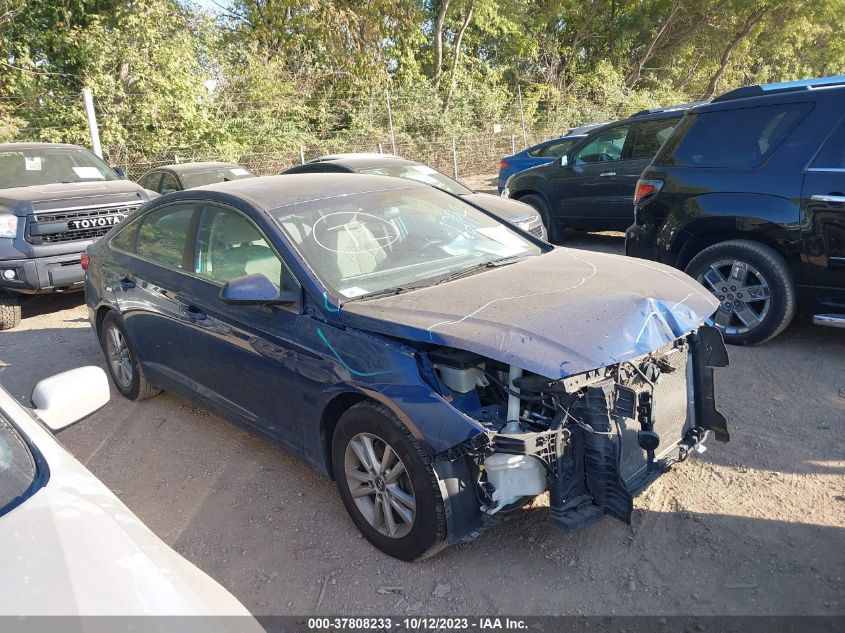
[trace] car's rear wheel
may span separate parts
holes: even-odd
[[[7,330],[16,327],[21,322],[21,310],[20,301],[18,295],[13,293],[0,292],[0,330]]]
[[[726,342],[739,345],[750,345],[764,342],[775,337],[788,326],[796,311],[796,296],[790,268],[781,255],[767,246],[749,240],[731,240],[716,244],[705,249],[691,260],[685,269],[688,274],[695,278],[718,298],[721,305],[709,322],[722,331]]]
[[[354,406],[344,413],[335,428],[332,445],[332,467],[340,495],[350,516],[363,535],[376,547],[390,556],[407,561],[420,560],[435,553],[445,544],[446,530],[445,512],[437,481],[430,463],[430,458],[413,436],[386,406],[370,401],[365,401]]]
[[[146,378],[140,365],[136,354],[117,315],[113,312],[109,312],[105,317],[101,327],[100,340],[106,359],[106,365],[113,382],[120,393],[125,397],[131,400],[138,401],[157,395],[161,390],[150,385]]]
[[[549,242],[556,243],[562,242],[565,238],[563,229],[552,220],[551,213],[545,200],[538,195],[530,194],[519,198],[519,201],[532,206],[540,215],[543,223],[546,229]]]

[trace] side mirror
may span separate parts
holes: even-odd
[[[559,163],[561,167],[568,167],[569,165],[569,158],[568,154],[564,154],[560,159],[560,163]]]
[[[125,180],[128,179],[126,172],[120,167],[118,166],[112,166],[113,171],[117,174],[120,178]]]
[[[37,415],[53,432],[58,431],[90,415],[105,405],[110,400],[110,395],[108,379],[104,371],[98,367],[86,366],[58,374],[40,381],[34,388],[31,397]]]
[[[299,302],[299,293],[292,291],[279,291],[266,275],[259,273],[253,273],[230,281],[225,284],[220,293],[220,297],[227,303],[234,304],[254,305],[277,304],[293,304]]]

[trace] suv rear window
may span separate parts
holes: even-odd
[[[676,132],[669,140],[655,163],[668,166],[752,168],[760,165],[786,138],[812,108],[812,103],[792,103],[692,114],[688,115],[679,126]]]

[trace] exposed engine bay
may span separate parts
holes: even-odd
[[[704,327],[641,357],[560,379],[554,380],[470,352],[440,347],[427,351],[423,373],[433,379],[435,389],[453,406],[482,425],[486,431],[434,457],[446,508],[451,542],[475,537],[486,523],[548,490],[550,494],[550,520],[567,531],[581,528],[609,515],[629,524],[633,507],[633,495],[694,452],[704,453],[704,442],[710,432],[721,442],[729,439],[725,418],[714,409],[712,368],[728,365],[727,353],[718,330]]]

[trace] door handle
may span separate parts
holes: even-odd
[[[604,172],[599,174],[600,177],[616,176],[617,174],[616,172],[612,171],[610,172]]]
[[[814,202],[819,202],[839,204],[845,204],[845,196],[841,195],[831,194],[826,195],[812,195],[810,200]]]
[[[136,285],[133,279],[128,276],[125,276],[119,280],[120,286],[124,289],[130,289],[135,288]]]

